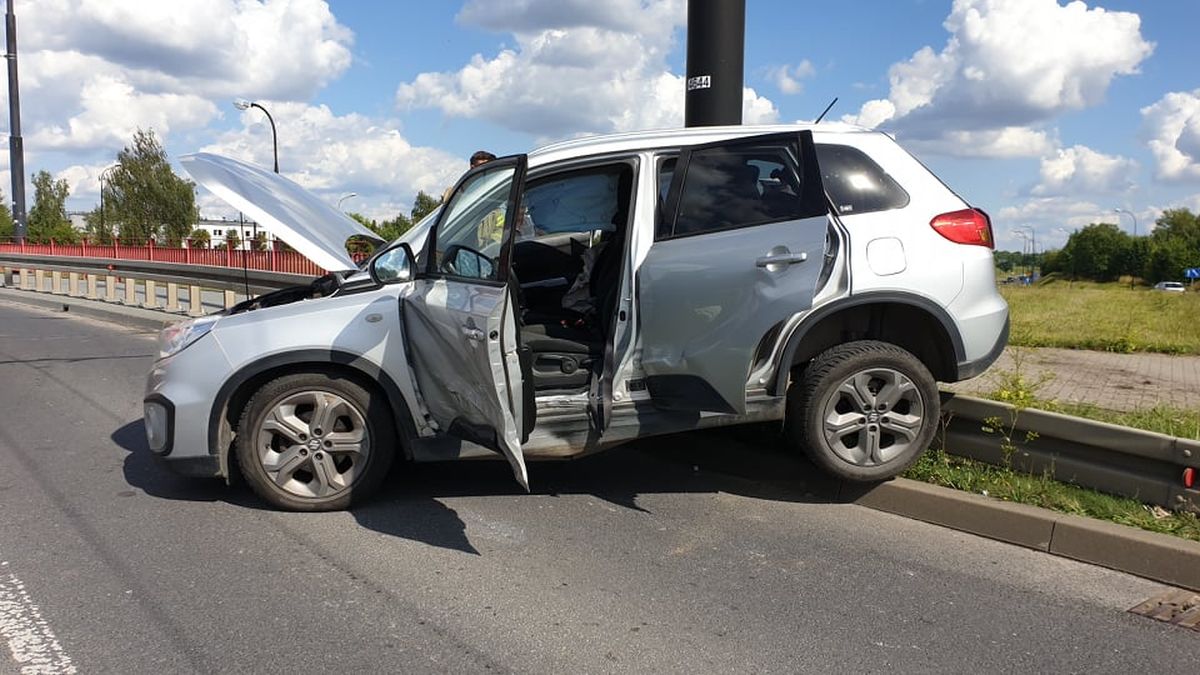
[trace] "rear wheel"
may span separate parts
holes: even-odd
[[[900,474],[916,460],[929,445],[935,433],[940,415],[940,400],[935,380],[927,368],[912,354],[892,344],[875,341],[857,341],[833,347],[814,358],[793,385],[788,402],[788,435],[819,467],[840,478],[864,482],[884,480]]]
[[[383,398],[350,379],[326,373],[306,373],[283,376],[266,384],[250,399],[240,419],[235,449],[241,470],[254,492],[273,505],[287,510],[318,511],[342,509],[376,491],[393,459],[396,438],[389,408]]]

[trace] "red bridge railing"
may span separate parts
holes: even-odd
[[[63,244],[52,242],[46,243],[28,243],[0,242],[0,253],[135,260],[240,268],[315,276],[319,276],[327,272],[297,252],[289,250],[247,250],[228,247],[209,248],[156,246],[153,241],[142,244],[103,244],[85,243]],[[369,255],[363,251],[350,254],[357,264]]]

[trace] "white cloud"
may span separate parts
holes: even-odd
[[[1144,134],[1150,138],[1148,144],[1156,162],[1156,177],[1166,181],[1200,181],[1200,88],[1190,92],[1171,92],[1155,103],[1142,109]]]
[[[933,141],[948,150],[953,133],[1001,131],[1007,152],[1021,150],[1032,157],[1040,153],[1041,143],[1031,142],[1044,133],[1039,127],[1060,114],[1100,104],[1114,76],[1134,74],[1155,47],[1140,35],[1140,18],[1133,13],[1091,9],[1078,0],[1061,6],[1056,0],[956,0],[944,24],[950,36],[941,52],[924,46],[908,60],[893,65],[889,74],[891,88],[887,98],[867,101],[858,113],[845,119],[868,126],[885,125],[906,139]],[[976,149],[964,146],[954,154],[971,155]],[[1023,136],[1024,143],[1008,142]]]
[[[202,126],[217,116],[217,108],[211,101],[191,94],[159,93],[155,94],[139,92],[125,80],[106,75],[98,75],[86,82],[78,95],[82,110],[62,124],[51,123],[43,124],[29,137],[31,143],[54,149],[84,149],[107,146],[120,147],[129,140],[137,128],[152,128],[161,136],[167,135],[172,127],[190,128]]]
[[[679,0],[622,0],[606,3],[554,0],[522,0],[514,4],[490,0],[471,0],[458,16],[461,22],[512,33],[516,44],[488,58],[478,54],[458,71],[423,73],[398,87],[396,101],[401,108],[431,107],[451,116],[482,119],[544,139],[584,133],[676,126],[683,124],[684,78],[671,72],[666,61],[677,28],[684,22],[683,3]],[[747,123],[775,122],[779,113],[772,102],[746,87],[742,112]]]
[[[795,65],[784,65],[770,69],[769,76],[782,93],[790,95],[802,94],[804,87],[803,80],[815,77],[816,69],[809,60],[806,59]]]
[[[1016,233],[1018,228],[1028,226],[1033,228],[1038,244],[1038,251],[1062,246],[1070,232],[1096,222],[1116,222],[1116,216],[1111,210],[1090,201],[1057,196],[1031,198],[1022,203],[1005,207],[992,214],[994,231],[997,238],[997,248],[1001,250],[1021,250],[1023,242]]]
[[[340,196],[352,191],[359,194],[358,198],[345,204],[346,209],[363,210],[373,217],[393,217],[397,211],[383,212],[388,205],[409,204],[419,190],[438,196],[467,168],[466,160],[437,149],[412,145],[401,134],[394,122],[379,120],[355,113],[337,116],[328,107],[282,102],[268,102],[279,121],[279,156],[281,172],[305,187],[334,201]],[[257,110],[242,113],[243,127],[221,135],[203,150],[267,166],[273,162],[270,131]]]
[[[1133,176],[1137,169],[1137,163],[1132,159],[1100,153],[1080,144],[1069,148],[1061,149],[1051,156],[1044,157],[1041,161],[1040,172],[1041,181],[1032,189],[1032,194],[1042,196],[1079,194],[1108,194],[1125,192],[1133,187]]]
[[[457,16],[459,22],[499,32],[532,33],[553,28],[597,27],[623,32],[658,32],[669,35],[673,28],[686,22],[685,3],[679,0],[606,0],[600,3],[593,0],[505,0],[468,0]]]
[[[163,138],[173,130],[200,128],[209,123],[228,100],[238,96],[304,101],[346,70],[351,62],[352,33],[335,20],[325,0],[125,0],[121,2],[96,2],[84,0],[40,0],[20,7],[23,110],[29,144],[64,150],[117,150],[127,142],[136,126],[151,127]]]
[[[984,130],[947,130],[939,135],[931,137],[905,137],[907,147],[920,152],[927,152],[949,156],[987,158],[1014,158],[1043,156],[1053,152],[1057,146],[1057,138],[1047,131],[1018,126]]]
[[[189,91],[207,96],[227,96],[241,93],[248,96],[294,100],[310,96],[350,66],[352,33],[336,21],[325,0],[123,0],[119,2],[97,2],[85,0],[42,0],[21,10],[22,43],[55,53],[75,53],[97,57],[132,74],[130,79],[145,90]]]

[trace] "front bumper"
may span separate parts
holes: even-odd
[[[224,476],[221,458],[214,448],[210,448],[208,428],[213,404],[220,387],[230,373],[231,367],[215,337],[210,333],[173,356],[156,362],[147,378],[144,400],[143,416],[149,449],[175,471],[188,476]]]

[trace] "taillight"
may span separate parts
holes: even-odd
[[[993,247],[994,243],[990,221],[986,214],[976,209],[966,209],[937,215],[930,223],[931,227],[942,236],[955,243]]]

